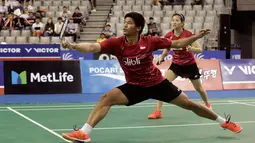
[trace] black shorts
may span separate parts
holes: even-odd
[[[178,65],[174,63],[173,62],[169,68],[171,70],[177,75],[183,78],[188,78],[192,80],[195,80],[200,78],[201,74],[200,75],[199,70],[196,63],[189,65]]]
[[[165,80],[158,84],[150,87],[142,87],[135,85],[130,84],[126,83],[116,88],[118,88],[122,91],[129,101],[130,102],[126,105],[128,106],[136,104],[149,99],[154,99],[159,100],[164,102],[168,102],[168,103],[173,100],[180,95],[182,91],[166,79]]]

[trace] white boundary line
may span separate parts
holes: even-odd
[[[249,106],[251,106],[255,107],[255,105],[247,103],[240,102],[236,101],[229,101],[227,102],[238,104]],[[249,102],[252,103],[254,102]]]
[[[91,110],[95,108],[93,107],[84,107],[80,108],[82,107],[74,108],[76,107],[72,107],[70,108],[34,108],[26,109],[28,108],[24,109],[15,109],[18,111],[49,111],[66,110]],[[140,108],[151,108],[149,107],[153,108],[156,106],[154,105],[142,105],[138,106],[129,106],[131,107],[123,106],[114,106],[110,108],[112,109],[123,109]],[[240,103],[231,103],[228,102],[224,103],[218,103],[212,104],[212,106],[229,105],[238,104]],[[164,107],[176,107],[174,106],[178,107],[176,105],[168,104],[169,105],[164,105]],[[9,111],[5,109],[4,109],[0,109],[0,112]]]
[[[40,106],[32,105],[16,106],[14,106],[10,107],[14,109],[21,108],[19,109],[28,108],[55,108],[56,106],[56,108],[60,107],[58,108],[65,107],[92,107],[96,106],[97,103],[93,104],[90,104],[84,103],[85,104],[87,105],[82,105],[83,103],[81,103],[79,104],[69,104],[53,105],[38,105]],[[226,103],[230,100],[227,99],[225,100],[213,100],[209,102],[211,103]],[[232,100],[230,101],[243,102],[255,102],[255,100],[253,97],[252,100]],[[156,102],[151,102],[153,103],[140,103],[134,106],[145,105],[156,105]],[[200,102],[200,101],[202,102],[199,98],[198,100],[194,100],[192,101]],[[7,108],[5,107],[0,107],[0,109],[3,108]],[[164,104],[163,106],[165,106]]]
[[[10,107],[6,107],[7,109],[22,117],[38,126],[49,132],[58,137],[67,142],[71,142],[67,140],[63,138],[62,137],[62,136],[46,127],[35,121],[21,113],[15,110]]]
[[[155,128],[163,128],[178,127],[185,127],[200,126],[204,126],[217,125],[220,123],[202,123],[198,124],[182,124],[170,125],[166,125],[150,126],[135,126],[119,127],[114,127],[98,128],[94,128],[94,130],[115,130],[130,129],[140,129]],[[241,121],[237,123],[244,124],[250,124],[255,123],[255,121]],[[58,131],[70,131],[73,129],[52,129],[52,130],[57,132]]]

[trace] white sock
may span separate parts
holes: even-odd
[[[85,125],[79,130],[81,130],[86,133],[89,134],[90,134],[93,128],[88,124],[86,122]]]
[[[220,124],[226,123],[224,122],[227,121],[223,118],[219,116],[218,116],[216,120],[215,121],[219,123]]]

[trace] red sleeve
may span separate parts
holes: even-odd
[[[172,42],[169,38],[161,38],[156,36],[152,36],[151,38],[153,49],[153,50],[164,49],[170,49]]]
[[[99,43],[101,45],[101,49],[100,53],[103,53],[115,55],[116,53],[117,46],[118,42],[118,38],[111,38],[109,39],[108,39],[104,41]]]

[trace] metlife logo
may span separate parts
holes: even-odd
[[[19,74],[17,72],[13,71],[11,71],[12,79],[12,84],[29,84],[37,82],[38,83],[48,83],[46,82],[53,83],[71,82],[75,81],[74,80],[74,79],[73,75],[72,75],[67,72],[61,73],[63,72],[55,73],[51,73],[45,74],[45,75],[38,72],[39,73],[28,73],[25,71],[24,71]],[[27,77],[29,77],[29,82],[27,82]]]
[[[43,94],[48,93],[46,94],[59,93],[81,93],[81,78],[80,74],[79,61],[53,61],[29,61],[11,62],[4,62],[5,70],[4,75],[6,78],[4,79],[5,85],[5,94]]]

